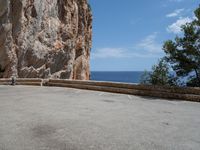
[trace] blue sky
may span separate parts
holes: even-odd
[[[172,39],[177,35],[181,34],[180,27],[183,23],[189,22],[194,19],[193,11],[197,8],[200,3],[199,0],[122,0],[89,0],[91,5],[93,13],[93,46],[91,52],[91,71],[139,71],[150,70],[153,64],[155,64],[164,54],[162,50],[162,45],[165,40]]]

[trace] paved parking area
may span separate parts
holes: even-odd
[[[83,90],[66,88],[46,87],[18,86],[0,86],[0,150],[200,150],[200,103],[196,103],[183,101],[171,101],[133,96]]]

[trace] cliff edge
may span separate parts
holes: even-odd
[[[87,0],[0,0],[0,77],[8,78],[12,76],[23,78],[51,78],[72,79],[89,80],[90,71],[89,62],[92,37],[92,14],[89,6]]]

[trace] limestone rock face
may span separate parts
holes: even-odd
[[[90,71],[89,63],[92,35],[92,15],[87,0],[0,0],[0,77],[8,78],[12,76],[23,78],[51,78],[74,79],[78,79],[85,80],[89,79]]]

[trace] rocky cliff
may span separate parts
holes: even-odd
[[[85,80],[89,79],[90,72],[89,67],[89,62],[91,45],[92,27],[92,15],[87,0],[0,0],[0,77],[8,78],[9,77],[14,76],[22,78],[51,78],[74,79],[78,79]]]

